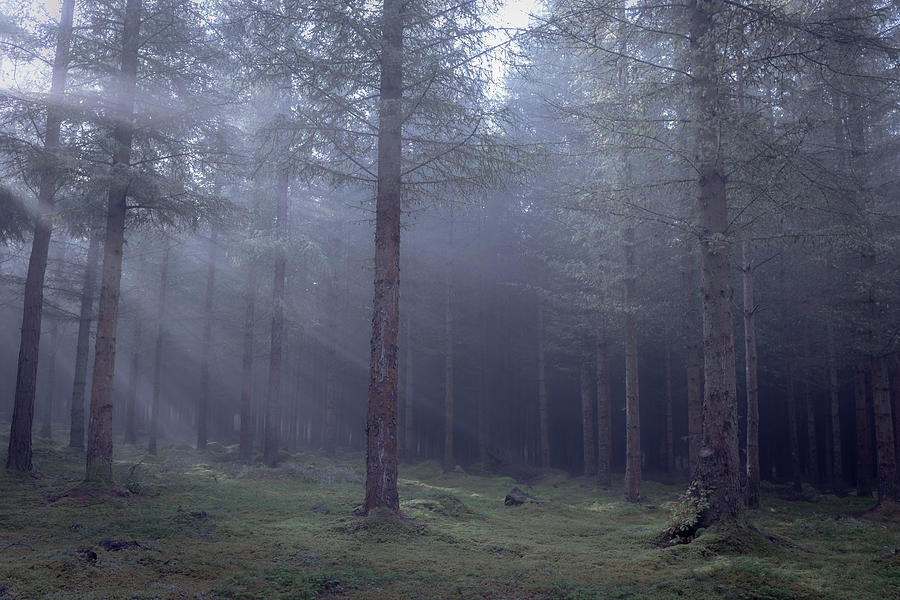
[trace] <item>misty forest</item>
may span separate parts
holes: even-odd
[[[900,599],[900,4],[881,0],[545,0],[3,0],[0,13],[0,439],[7,451],[0,479],[0,599],[75,598],[425,598],[585,600],[694,598],[763,600]]]

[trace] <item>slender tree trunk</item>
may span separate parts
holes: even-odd
[[[126,407],[125,430],[124,440],[126,444],[136,444],[136,408],[138,400],[140,358],[142,355],[143,315],[138,314],[136,320],[132,355],[129,390]]]
[[[42,426],[40,435],[52,441],[52,425],[54,409],[54,402],[56,383],[56,373],[57,351],[59,343],[59,315],[51,319],[49,333],[50,350],[47,358],[48,362],[47,376],[45,388],[46,392],[42,416]],[[54,273],[57,283],[61,280],[64,268],[65,254],[65,242],[59,241],[53,259],[55,266]]]
[[[362,511],[365,515],[375,508],[384,508],[394,512],[399,511],[399,497],[397,489],[397,382],[399,307],[399,291],[401,162],[402,92],[402,42],[404,26],[402,0],[383,0],[383,39],[381,67],[378,146],[378,166],[376,198],[375,268],[369,388],[366,427],[366,495]]]
[[[816,424],[815,407],[810,387],[811,370],[808,356],[806,328],[804,327],[803,341],[804,347],[802,354],[804,365],[803,392],[806,415],[807,450],[807,473],[812,486],[818,488],[821,482],[819,467],[819,454],[816,430]]]
[[[32,245],[26,277],[20,345],[19,349],[15,392],[6,467],[21,471],[32,471],[32,432],[43,303],[43,290],[52,228],[50,218],[54,208],[54,195],[58,182],[58,171],[53,165],[44,169],[40,177],[38,195],[38,217],[35,223]],[[59,148],[63,98],[66,82],[73,26],[74,0],[63,0],[53,67],[44,141],[44,151],[50,155]]]
[[[335,345],[338,335],[337,317],[338,301],[338,281],[336,273],[332,271],[327,292],[327,328],[329,340],[326,349],[326,386],[324,420],[325,425],[324,436],[324,448],[327,456],[334,456],[336,445],[336,407],[337,385],[337,355]]]
[[[894,403],[894,428],[895,450],[895,455],[900,462],[900,354],[895,354],[891,366],[890,381],[891,393]],[[898,479],[900,479],[900,472],[898,472]]]
[[[113,399],[112,392],[115,362],[117,314],[120,290],[126,208],[133,127],[132,118],[136,88],[141,10],[141,0],[126,0],[122,47],[122,67],[119,79],[119,90],[117,111],[118,121],[114,129],[115,150],[112,171],[113,181],[110,186],[108,200],[106,234],[99,306],[98,325],[91,393],[85,481],[112,482],[112,421]]]
[[[274,266],[273,295],[270,352],[264,440],[264,463],[271,468],[277,464],[282,412],[280,395],[282,374],[286,258],[284,249],[279,247]],[[287,226],[288,196],[289,179],[287,170],[283,169],[278,178],[276,197],[276,211],[275,234],[281,244],[286,240]]]
[[[633,225],[629,222],[624,232],[625,271],[625,355],[626,411],[626,458],[625,481],[625,499],[630,502],[636,502],[640,500],[642,479],[641,466],[640,416],[639,395],[638,354],[636,322],[635,235]]]
[[[157,307],[157,330],[154,353],[154,369],[153,373],[150,426],[148,446],[148,452],[155,455],[157,451],[160,411],[161,413],[161,383],[162,353],[166,328],[166,302],[168,279],[168,269],[170,249],[168,240],[164,240],[164,251],[160,274],[160,280]]]
[[[672,405],[673,401],[671,363],[671,350],[668,342],[666,342],[665,353],[665,378],[664,417],[665,445],[665,468],[668,473],[675,473],[675,457],[673,429],[673,414]]]
[[[537,300],[537,336],[538,340],[537,357],[538,408],[540,439],[540,447],[541,465],[544,469],[550,467],[549,415],[546,385],[545,344],[544,309],[543,291],[538,291]]]
[[[890,388],[887,359],[882,355],[871,358],[873,387],[873,407],[876,444],[877,482],[878,500],[879,504],[889,501],[900,502],[900,485],[898,485],[894,434],[890,398]]]
[[[802,492],[802,472],[797,415],[796,388],[795,365],[790,349],[786,357],[787,379],[785,393],[785,403],[787,407],[787,422],[793,486],[795,492]]]
[[[596,335],[596,366],[595,370],[597,407],[597,445],[598,449],[597,472],[597,478],[598,484],[606,488],[611,487],[612,410],[609,369],[607,355],[607,341],[605,328],[602,315],[598,320]]]
[[[695,274],[695,266],[690,246],[685,243],[682,261],[682,279],[685,308],[683,324],[688,418],[688,430],[689,470],[692,478],[696,478],[700,447],[702,422],[700,409],[702,401],[702,363],[700,349],[701,330],[697,302],[697,284]]]
[[[593,386],[590,365],[590,357],[585,355],[580,366],[580,384],[583,442],[584,474],[588,476],[596,475],[596,455],[594,435]]]
[[[756,333],[755,328],[755,316],[757,308],[755,304],[753,285],[753,269],[751,244],[749,239],[743,239],[742,245],[743,301],[743,310],[745,338],[746,400],[747,404],[746,451],[747,468],[746,473],[747,478],[746,501],[748,508],[758,508],[760,479],[759,464],[759,400]]]
[[[79,316],[79,326],[76,346],[75,369],[73,381],[73,389],[70,407],[70,428],[69,445],[73,448],[84,448],[85,426],[85,409],[84,404],[87,368],[90,351],[90,332],[93,314],[93,309],[100,250],[99,233],[91,232],[86,264],[84,273]]]
[[[444,356],[444,441],[443,468],[445,472],[453,470],[455,465],[454,452],[454,331],[453,315],[454,263],[453,257],[455,249],[454,244],[453,218],[451,214],[449,233],[448,261],[446,266],[444,308],[445,317]]]
[[[870,440],[870,427],[866,393],[866,380],[865,369],[861,359],[856,366],[854,378],[854,392],[857,447],[857,497],[871,497],[873,492],[872,485],[872,458]]]
[[[245,291],[245,310],[242,367],[242,380],[240,404],[240,441],[239,454],[242,462],[247,463],[252,462],[253,424],[252,398],[253,394],[253,367],[255,312],[255,307],[257,276],[257,270],[251,265],[248,270],[248,279]]]
[[[208,434],[208,420],[210,385],[210,354],[212,350],[212,324],[214,319],[213,308],[215,293],[215,268],[217,237],[218,232],[216,226],[212,224],[209,245],[209,257],[207,267],[207,282],[204,306],[204,313],[205,317],[201,353],[200,385],[201,389],[198,397],[197,410],[197,449],[206,449]]]
[[[826,322],[827,329],[830,411],[830,421],[832,440],[832,491],[839,495],[843,494],[845,483],[845,478],[843,468],[842,437],[840,419],[839,389],[837,365],[832,322],[830,318]]]
[[[693,0],[689,3],[691,14],[690,45],[691,49],[692,93],[697,150],[695,165],[699,173],[698,200],[700,220],[701,284],[703,322],[704,394],[702,408],[702,441],[699,456],[699,479],[703,487],[711,491],[709,497],[710,507],[703,516],[702,524],[735,519],[740,515],[743,506],[740,479],[734,343],[732,325],[731,251],[722,148],[720,142],[719,72],[716,63],[718,33],[714,15],[725,9],[722,0]]]

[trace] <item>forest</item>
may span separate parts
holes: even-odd
[[[881,0],[453,0],[0,0],[0,408],[0,443],[8,449],[0,479],[0,598],[519,598],[557,600],[731,598],[760,599],[900,599],[900,4]]]

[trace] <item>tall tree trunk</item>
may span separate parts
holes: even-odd
[[[399,309],[399,290],[401,165],[402,96],[403,83],[402,66],[404,17],[402,0],[383,0],[382,39],[378,145],[378,165],[376,198],[375,267],[369,389],[368,394],[366,460],[366,495],[362,511],[367,514],[373,509],[382,507],[394,512],[399,511],[399,497],[397,489],[397,381]]]
[[[444,438],[443,459],[442,463],[444,471],[450,471],[455,467],[454,450],[454,339],[453,307],[454,271],[454,237],[453,216],[451,215],[449,229],[449,243],[445,279],[444,314],[445,318],[444,339],[445,346],[444,351]]]
[[[832,319],[826,320],[828,361],[830,412],[830,422],[832,442],[832,459],[831,482],[832,491],[839,495],[843,495],[845,483],[843,467],[842,438],[840,419],[839,386],[833,327]]]
[[[871,497],[873,492],[872,485],[872,459],[870,439],[870,427],[866,393],[866,381],[865,368],[861,359],[857,363],[854,376],[854,392],[857,450],[857,497]]]
[[[606,488],[611,486],[612,413],[609,368],[607,354],[607,346],[606,331],[602,316],[598,316],[598,320],[596,332],[596,362],[595,375],[596,379],[597,445],[598,449],[597,470],[597,478],[598,484]]]
[[[148,444],[148,453],[157,454],[159,423],[161,408],[161,383],[162,353],[166,328],[166,301],[168,281],[168,270],[170,247],[167,238],[164,242],[164,251],[160,274],[157,308],[157,331],[154,352],[154,363],[151,406],[150,429]]]
[[[271,335],[264,441],[264,463],[271,468],[277,464],[281,422],[281,391],[282,375],[286,255],[283,247],[279,247],[275,260],[274,269]],[[286,169],[282,169],[278,177],[276,196],[276,209],[275,232],[276,239],[283,244],[286,240],[287,228],[288,195],[289,177]]]
[[[665,363],[664,367],[665,373],[664,420],[663,426],[665,434],[665,445],[664,460],[665,468],[668,473],[675,473],[675,459],[672,404],[673,403],[671,363],[671,350],[668,342],[666,342],[665,351]]]
[[[590,356],[584,356],[580,366],[580,384],[583,443],[584,475],[589,476],[596,475],[596,455],[594,435],[593,386],[590,365]]]
[[[537,354],[538,409],[540,440],[540,463],[543,468],[550,468],[549,415],[548,402],[546,386],[544,307],[543,291],[539,290],[537,296],[537,339],[538,343]]]
[[[48,365],[45,389],[46,393],[42,414],[42,425],[40,435],[48,440],[52,440],[52,427],[56,381],[57,352],[59,343],[59,314],[51,319],[49,333],[50,350],[47,358]],[[55,266],[54,273],[58,286],[63,274],[65,257],[65,242],[59,241],[53,259]]]
[[[122,62],[116,111],[118,119],[113,132],[115,147],[111,183],[108,198],[106,233],[105,238],[94,367],[92,379],[85,481],[112,482],[112,420],[113,400],[112,391],[115,363],[117,314],[121,279],[126,207],[133,128],[132,117],[134,106],[138,63],[139,33],[141,14],[141,0],[126,0],[122,45]]]
[[[55,158],[51,158],[51,166],[45,168],[40,177],[38,195],[38,217],[35,223],[32,245],[26,276],[21,335],[17,366],[16,382],[6,468],[27,471],[32,471],[32,432],[43,303],[43,290],[52,228],[50,218],[54,208],[54,195],[58,182],[58,173],[55,164]],[[53,66],[44,141],[44,150],[49,156],[59,148],[63,98],[66,82],[73,26],[74,0],[63,0]]]
[[[794,492],[802,492],[802,472],[797,415],[796,387],[795,366],[793,356],[789,349],[786,357],[787,379],[785,393],[785,402],[787,409],[787,423],[789,440],[789,448],[791,463],[791,474]]]
[[[136,444],[136,407],[138,403],[138,396],[140,373],[140,357],[142,356],[143,318],[143,314],[138,314],[136,319],[132,355],[129,388],[126,407],[125,429],[124,440],[126,444]]]
[[[895,450],[895,455],[900,462],[900,354],[895,354],[891,366],[890,379],[891,393],[894,403],[894,428]],[[898,478],[900,478],[900,472],[898,472]]]
[[[690,246],[685,242],[682,260],[682,279],[685,308],[683,326],[686,384],[688,423],[688,453],[689,471],[692,478],[696,478],[699,456],[702,424],[701,413],[702,393],[702,364],[700,348],[701,332],[699,312],[697,305],[697,284],[695,274],[695,265]]]
[[[720,143],[719,71],[716,65],[716,41],[718,34],[715,15],[725,9],[722,0],[692,0],[689,4],[691,15],[690,45],[692,78],[691,83],[697,151],[695,165],[699,175],[698,198],[700,221],[701,285],[703,322],[704,390],[702,409],[702,441],[699,456],[699,479],[703,487],[711,491],[709,497],[710,507],[703,516],[702,524],[734,519],[740,515],[743,505],[740,482],[734,341],[732,326],[731,249],[726,198],[723,153]]]
[[[900,485],[898,485],[894,434],[890,398],[890,388],[887,359],[883,356],[876,356],[871,359],[873,387],[873,406],[876,446],[877,482],[878,500],[879,504],[889,501],[900,502]]]
[[[815,407],[810,385],[811,373],[811,366],[809,360],[807,329],[804,325],[802,334],[804,348],[801,354],[804,365],[803,389],[804,405],[806,412],[807,458],[807,472],[810,484],[814,487],[819,488],[821,481],[819,466],[819,454],[816,430],[816,422]]]
[[[254,347],[255,308],[257,277],[257,270],[251,264],[248,269],[248,278],[245,291],[245,309],[242,366],[242,379],[240,405],[240,441],[239,454],[242,462],[249,464],[252,460],[252,450],[254,426],[252,401],[253,395],[253,369]]]
[[[742,242],[743,307],[745,350],[747,420],[746,431],[746,457],[747,463],[746,474],[747,480],[746,501],[748,508],[759,508],[760,479],[759,464],[759,400],[756,333],[755,328],[755,316],[757,309],[754,298],[752,253],[750,240],[745,238]]]
[[[79,318],[72,396],[70,406],[70,427],[69,446],[73,448],[84,448],[85,426],[85,409],[84,404],[87,368],[90,350],[90,332],[93,314],[93,309],[100,249],[99,234],[91,231],[86,264],[83,279]]]
[[[326,316],[327,322],[328,340],[326,350],[326,386],[324,418],[325,427],[323,445],[327,456],[334,456],[336,444],[336,407],[337,385],[337,355],[335,345],[338,335],[337,317],[338,301],[338,279],[336,273],[333,269],[328,283]]]
[[[213,308],[215,293],[216,251],[218,230],[216,226],[212,224],[209,245],[209,257],[207,267],[207,282],[204,309],[204,326],[201,353],[200,385],[201,389],[198,397],[197,410],[197,449],[206,449],[208,433],[208,420],[210,385],[210,354],[212,350],[212,324],[214,319]]]
[[[625,372],[626,396],[626,444],[625,499],[630,502],[638,502],[641,494],[641,458],[638,356],[636,321],[635,237],[633,224],[629,223],[624,232],[625,274]]]

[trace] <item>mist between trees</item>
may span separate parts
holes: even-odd
[[[5,3],[2,24],[2,249],[1,419],[11,426],[7,468],[31,471],[34,434],[86,449],[86,481],[111,484],[113,444],[239,444],[241,459],[275,466],[286,449],[366,450],[366,487],[362,510],[399,510],[398,463],[438,458],[443,466],[512,474],[557,467],[609,486],[612,472],[625,471],[624,498],[637,502],[644,478],[695,480],[694,492],[709,500],[703,522],[738,519],[746,506],[758,506],[760,478],[897,501],[900,364],[898,145],[898,6],[888,2],[761,3],[692,0],[686,4],[559,1],[536,7],[527,28],[499,25],[490,3],[281,1],[65,0],[56,15]]]

